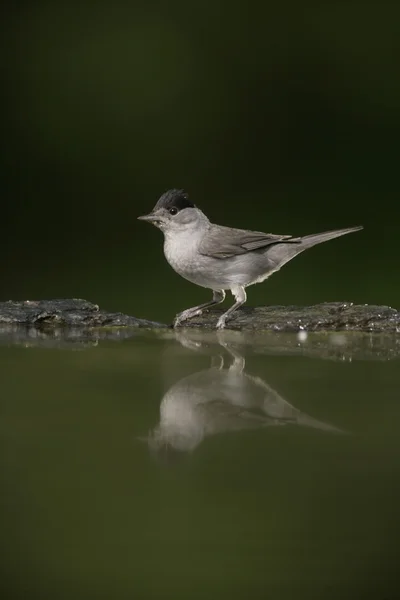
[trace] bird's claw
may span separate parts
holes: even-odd
[[[203,310],[199,309],[195,311],[190,310],[186,310],[178,314],[175,318],[173,322],[173,327],[175,328],[185,321],[196,316],[200,316]]]

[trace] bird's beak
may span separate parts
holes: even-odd
[[[160,218],[154,214],[147,214],[149,215],[145,215],[137,217],[139,221],[140,220],[149,222],[153,222],[160,221]]]

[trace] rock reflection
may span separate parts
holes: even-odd
[[[334,433],[344,433],[343,431],[329,424],[317,420],[300,411],[287,401],[262,378],[248,374],[245,370],[245,357],[219,337],[219,353],[211,357],[211,368],[196,372],[181,379],[170,387],[161,400],[160,411],[160,421],[145,440],[152,451],[162,454],[175,450],[179,453],[186,453],[194,450],[207,436],[227,432],[268,427],[294,425],[308,427]],[[185,347],[197,351],[202,345],[181,334],[177,334],[178,341]]]

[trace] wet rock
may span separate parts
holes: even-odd
[[[298,332],[303,330],[308,332],[321,331],[354,331],[388,333],[400,333],[400,312],[395,309],[386,306],[364,305],[355,305],[350,302],[335,302],[308,306],[264,306],[253,308],[247,306],[241,307],[227,324],[227,328],[235,330],[248,330],[286,332]],[[219,317],[224,311],[218,308],[185,322],[182,327],[214,328]]]
[[[146,328],[157,328],[166,327],[166,325],[120,313],[110,313],[99,308],[99,306],[82,299],[53,299],[55,300],[25,301],[14,301],[0,302],[0,328],[20,326],[44,330],[59,328],[74,328],[115,327]]]
[[[0,334],[13,332],[13,337],[27,335],[27,329],[31,338],[39,336],[60,337],[77,340],[82,339],[88,340],[92,339],[121,338],[130,337],[135,329],[164,329],[171,326],[119,313],[111,313],[100,309],[97,305],[82,299],[56,299],[37,301],[10,301],[0,303]],[[388,306],[354,305],[350,302],[335,302],[302,307],[298,306],[263,306],[254,308],[247,306],[241,307],[227,325],[226,329],[243,331],[310,332],[356,331],[361,332],[400,333],[400,312]],[[221,308],[216,308],[186,322],[179,327],[189,328],[214,329],[219,316],[224,312]]]

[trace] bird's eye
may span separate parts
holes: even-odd
[[[169,209],[169,213],[172,215],[176,215],[178,213],[178,209],[176,207],[172,207]]]

